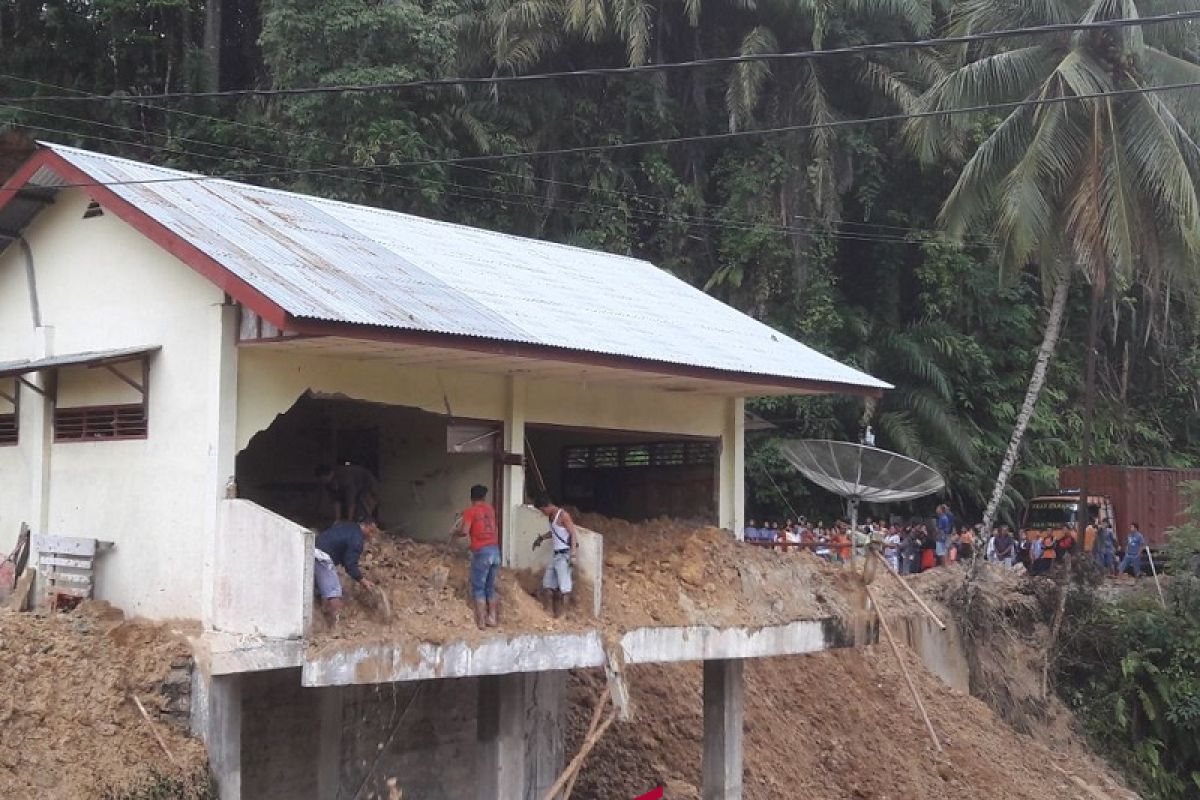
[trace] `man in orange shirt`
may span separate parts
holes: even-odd
[[[473,504],[463,512],[452,533],[452,537],[468,536],[471,553],[470,579],[477,627],[484,630],[485,626],[496,627],[499,623],[499,607],[497,581],[501,558],[499,549],[495,509],[486,501],[487,489],[484,485],[474,485],[469,492]]]

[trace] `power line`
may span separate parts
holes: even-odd
[[[1176,23],[1200,18],[1200,11],[1184,11],[1154,16],[1073,23],[1060,23],[933,39],[892,41],[814,50],[777,53],[747,54],[658,64],[597,68],[516,75],[467,76],[421,79],[412,81],[372,84],[351,84],[265,89],[258,88],[194,92],[165,92],[135,96],[140,100],[162,100],[267,97],[357,93],[392,92],[453,86],[493,85],[589,77],[606,77],[655,72],[666,72],[750,62],[799,61],[832,56],[890,52],[984,42],[1006,38]],[[127,100],[126,96],[90,95],[71,95],[0,98],[3,103],[25,103],[47,101],[76,102]]]
[[[550,149],[404,161],[383,165],[350,165],[327,168],[299,169],[236,173],[221,175],[187,175],[165,178],[73,184],[80,187],[131,184],[147,184],[243,178],[268,177],[282,175],[329,174],[346,171],[362,171],[436,165],[459,165],[479,162],[618,151],[695,142],[717,141],[828,129],[850,128],[861,125],[900,122],[909,120],[985,113],[990,111],[1013,110],[1100,99],[1131,96],[1200,88],[1200,81],[1186,82],[1053,97],[1042,97],[956,108],[938,109],[861,118],[845,119],[753,130],[747,130]]]
[[[759,221],[738,222],[679,213],[677,219],[690,227],[708,228],[714,230],[767,231],[785,235],[808,235],[825,236],[835,239],[875,244],[920,244],[914,238],[850,231],[781,225]],[[415,188],[414,184],[426,184],[451,197],[492,203],[499,202],[524,202],[543,199],[539,196],[489,186],[466,186],[452,182],[414,176],[392,176],[407,185],[381,181],[371,181],[352,176],[334,175],[337,179],[395,188]],[[557,204],[565,204],[587,211],[613,211],[636,222],[650,223],[668,220],[673,216],[668,212],[653,209],[615,206],[579,200],[559,199]],[[78,136],[112,144],[132,146],[155,152],[170,152],[159,146],[133,141],[116,139],[91,133],[79,133],[41,125],[25,125],[31,129],[68,136]],[[179,154],[215,158],[228,161],[236,160],[225,157],[195,153],[183,149]],[[918,234],[942,238],[941,232],[915,229]],[[105,127],[139,133],[136,129],[110,124]],[[84,184],[68,184],[58,188],[67,188]],[[990,247],[986,244],[976,243],[981,247]]]
[[[801,228],[759,222],[745,223],[741,225],[688,214],[680,214],[687,223],[710,227],[719,226],[742,230],[774,229],[787,234],[818,234],[851,241],[871,241],[913,244],[912,238],[902,238],[897,232],[940,239],[944,234],[936,230],[843,220],[832,220],[796,214],[790,217],[829,227]],[[286,161],[286,156],[257,149],[174,135],[159,131],[145,131],[126,126],[40,110],[15,108],[22,113],[28,113],[113,129],[137,135],[154,135],[170,142],[189,142],[203,146],[229,149]],[[665,198],[630,191],[577,183],[461,164],[461,168],[496,176],[535,181],[572,187],[591,192],[605,192],[621,199],[632,198],[655,203],[662,202]],[[392,176],[410,182],[416,180],[443,188],[447,186],[470,191],[482,190],[510,196],[518,196],[541,201],[540,196],[503,190],[492,186],[466,186],[452,182],[404,176]],[[130,145],[170,153],[235,162],[235,158],[182,149],[168,149],[129,141]],[[129,99],[130,104],[151,110],[197,118],[223,124],[229,121],[215,117],[172,109],[161,109]],[[265,126],[242,123],[248,127],[342,147],[342,143],[309,135],[294,134]],[[332,175],[337,179],[368,185],[384,187],[397,185],[381,179],[370,180],[344,175]],[[588,208],[602,208],[628,214],[630,209],[585,202],[561,199],[557,202]],[[986,236],[967,238],[965,244],[991,248],[995,241]],[[32,79],[1,75],[15,80],[62,89],[67,88]],[[303,161],[339,168],[344,166],[303,157]],[[48,132],[73,135],[68,132],[42,126],[27,126]],[[661,215],[665,220],[669,214],[651,209],[637,209],[642,212]],[[842,226],[862,227],[867,230],[837,231]],[[714,208],[702,200],[696,200],[698,205],[711,212]],[[121,140],[93,137],[106,142],[121,144]],[[453,196],[481,199],[476,196],[447,192]]]

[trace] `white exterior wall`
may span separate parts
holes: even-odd
[[[207,552],[206,518],[214,518],[215,490],[206,483],[210,435],[207,420],[214,415],[206,390],[213,352],[220,349],[220,317],[212,308],[224,302],[223,292],[111,214],[87,220],[81,219],[88,200],[81,190],[62,191],[25,232],[33,252],[41,314],[50,355],[147,345],[162,345],[150,366],[149,438],[142,440],[61,443],[49,446],[48,533],[110,540],[117,546],[98,561],[97,595],[130,613],[150,617],[200,617],[202,568]],[[10,548],[20,521],[28,518],[37,528],[34,472],[39,444],[33,434],[38,395],[22,391],[22,428],[19,446],[0,448],[0,551]],[[0,362],[39,356],[38,338],[30,317],[24,258],[19,247],[11,245],[0,258]],[[62,371],[62,406],[133,400],[135,395],[102,371],[72,368]],[[140,378],[136,362],[119,367]]]

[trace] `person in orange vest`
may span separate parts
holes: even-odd
[[[850,554],[850,538],[846,532],[839,527],[833,541],[836,546],[837,559],[842,563],[849,563],[851,559]]]
[[[1052,532],[1047,532],[1033,543],[1040,551],[1040,555],[1030,563],[1030,575],[1044,575],[1049,572],[1056,562],[1058,555],[1056,548],[1056,542]]]

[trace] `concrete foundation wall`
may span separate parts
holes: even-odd
[[[310,631],[313,602],[313,533],[247,500],[222,500],[216,537],[212,604],[205,614],[205,627],[224,632],[286,639],[303,637]]]
[[[320,692],[301,688],[297,671],[288,669],[242,675],[241,796],[245,800],[299,800],[303,798],[317,798],[317,789],[320,742]]]

